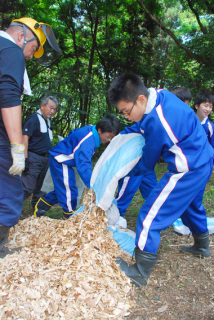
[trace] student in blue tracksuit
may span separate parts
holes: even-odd
[[[194,109],[198,118],[200,121],[206,133],[209,142],[212,146],[214,149],[214,123],[209,120],[209,116],[213,109],[214,99],[214,95],[206,91],[202,92],[200,92],[196,95],[194,103]]]
[[[177,86],[178,87],[175,87],[170,91],[174,94],[181,100],[187,104],[188,106],[189,104],[190,103],[192,99],[192,95],[190,91],[186,88],[185,87],[181,87]]]
[[[155,165],[161,156],[168,165],[168,171],[153,189],[140,210],[137,222],[135,257],[136,263],[132,266],[119,257],[120,268],[138,285],[145,285],[150,274],[157,260],[157,252],[160,242],[160,231],[167,228],[180,216],[183,222],[191,231],[195,241],[193,247],[183,247],[181,251],[208,258],[211,254],[209,248],[209,237],[206,214],[200,195],[204,192],[206,184],[211,176],[213,165],[213,149],[209,143],[200,122],[192,109],[173,94],[167,90],[147,89],[141,79],[135,73],[125,73],[118,76],[112,83],[108,91],[108,98],[110,103],[117,106],[118,110],[128,119],[132,121],[140,121],[144,114],[148,114],[141,124],[140,129],[145,139],[145,144],[143,148],[143,154],[138,164],[133,171],[132,175],[139,175],[154,169]]]
[[[118,188],[118,192],[116,196],[117,206],[122,217],[126,214],[126,210],[130,204],[134,196],[138,189],[140,190],[142,197],[146,200],[152,189],[157,184],[157,180],[156,176],[155,171],[147,171],[144,175],[131,177],[128,175],[124,178],[119,181]],[[189,105],[192,99],[192,95],[190,91],[186,88],[177,86],[170,91],[175,94],[178,98],[184,102]],[[136,132],[135,128],[139,128],[141,122],[145,119],[146,115],[144,115],[140,122],[133,125],[134,131],[132,127],[127,127],[120,133],[123,134],[132,132]],[[139,132],[140,134],[140,129]],[[214,140],[214,135],[213,138]]]
[[[50,155],[49,160],[50,169],[54,185],[54,191],[49,192],[45,197],[40,198],[35,207],[34,216],[39,217],[49,210],[52,205],[59,203],[63,210],[64,217],[69,218],[75,209],[77,204],[77,199],[78,193],[76,185],[74,166],[86,186],[90,189],[90,182],[92,171],[91,172],[92,164],[91,159],[95,151],[100,145],[102,143],[108,143],[113,137],[119,133],[120,129],[120,121],[113,115],[104,116],[95,126],[90,125],[77,129],[71,131],[68,136],[49,151]]]
[[[119,181],[118,188],[118,192],[116,196],[117,206],[119,210],[121,216],[124,216],[126,214],[126,210],[130,204],[134,196],[138,189],[140,190],[142,197],[146,200],[148,196],[153,188],[157,183],[157,179],[154,171],[147,171],[144,175],[140,176],[132,176],[128,175],[124,178]],[[211,101],[210,104],[206,103],[205,105],[200,107],[200,103],[204,101],[207,102],[211,99],[213,102],[213,96],[207,93],[202,97],[199,92],[197,99],[199,106],[198,117],[200,121],[201,116],[201,112],[206,114],[202,116],[201,122],[206,132],[209,141],[214,148],[214,134],[213,136],[214,129],[214,125],[208,118],[207,114],[209,115],[212,110],[213,103]],[[187,104],[191,103],[192,97],[191,92],[187,89],[183,87],[175,87],[170,91],[173,93],[181,100]],[[130,127],[127,127],[120,133],[123,134],[135,132],[146,115],[144,115],[142,120]],[[204,107],[206,110],[202,110]]]

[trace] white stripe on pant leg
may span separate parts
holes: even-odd
[[[159,210],[168,197],[175,187],[178,181],[182,178],[185,173],[178,173],[180,174],[175,174],[171,176],[168,182],[158,197],[155,201],[148,213],[144,221],[143,222],[143,229],[140,235],[138,242],[138,246],[140,250],[144,250],[145,245],[148,237],[148,233],[153,220],[156,216]]]
[[[69,213],[70,212],[72,211],[71,198],[71,191],[69,185],[69,179],[68,170],[68,166],[64,164],[62,164],[63,172],[63,181],[65,186],[66,192],[66,201]]]

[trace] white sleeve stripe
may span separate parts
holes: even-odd
[[[82,143],[92,135],[93,135],[92,131],[90,132],[81,140],[80,141],[75,148],[74,147],[73,153],[75,153],[75,151],[79,148]]]
[[[168,123],[164,117],[161,105],[158,105],[156,109],[160,120],[168,134],[168,135],[173,142],[174,144],[178,143],[178,141],[173,132]]]
[[[80,141],[77,145],[73,150],[73,153],[68,155],[62,154],[58,155],[54,157],[56,161],[60,162],[58,163],[62,163],[62,162],[74,159],[74,154],[77,149],[78,151],[78,149],[84,141],[92,135],[93,135],[92,131],[90,132],[81,140]]]
[[[56,161],[60,162],[58,163],[63,163],[61,162],[66,161],[74,159],[74,154],[73,153],[69,155],[67,155],[61,154],[54,157]]]
[[[177,144],[179,142],[175,136],[171,128],[168,123],[164,117],[161,105],[159,105],[156,109],[160,120],[166,131],[169,137],[172,141],[175,144],[168,150],[175,154],[175,164],[178,171],[179,172],[185,172],[189,171],[189,169],[187,159],[182,150]]]
[[[213,129],[212,125],[208,122],[208,129],[210,133],[210,139],[213,135]]]
[[[185,173],[178,173],[180,174],[175,174],[171,176],[168,182],[155,201],[148,213],[144,221],[143,222],[143,229],[141,233],[138,241],[138,245],[139,249],[143,251],[147,240],[150,227],[154,219],[157,215],[161,207],[167,199],[175,187],[178,181],[182,178]]]

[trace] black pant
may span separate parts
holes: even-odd
[[[24,190],[24,200],[28,198],[32,193],[33,195],[31,203],[33,208],[38,200],[41,196],[45,195],[45,193],[41,191],[42,185],[49,166],[49,157],[41,156],[32,152],[28,152],[29,166],[29,168],[27,172],[23,172],[22,175],[21,179],[23,184]]]

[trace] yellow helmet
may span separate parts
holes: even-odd
[[[44,23],[39,23],[35,20],[31,18],[28,18],[24,17],[19,19],[15,19],[11,22],[13,23],[15,22],[23,24],[29,28],[35,35],[36,36],[40,46],[39,47],[37,51],[36,51],[34,55],[36,58],[40,58],[43,55],[44,51],[43,46],[46,40],[46,37],[41,27],[41,25],[44,25]]]
[[[36,58],[40,58],[42,57],[44,53],[44,49],[43,47],[47,39],[50,46],[56,53],[55,57],[59,56],[61,53],[61,51],[58,45],[54,34],[50,25],[47,24],[42,22],[39,23],[35,20],[31,18],[23,17],[24,18],[14,19],[11,24],[12,25],[24,25],[31,30],[36,37],[35,39],[37,39],[39,44],[39,49],[35,52],[34,57]],[[26,39],[25,43],[26,42],[34,40],[34,38],[32,39],[27,41]],[[24,29],[24,34],[25,32],[25,27]],[[48,65],[47,61],[45,63]]]

